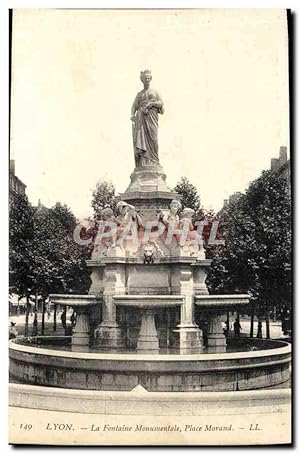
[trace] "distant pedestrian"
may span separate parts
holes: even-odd
[[[33,327],[32,332],[32,336],[37,336],[38,334],[38,313],[36,308],[34,314]]]
[[[260,320],[258,320],[257,335],[256,337],[262,339],[262,321]]]
[[[64,329],[65,331],[67,326],[66,321],[66,310],[65,308],[62,312],[61,316],[61,320],[62,326]]]
[[[233,326],[234,328],[234,334],[235,338],[239,338],[240,337],[240,333],[241,329],[242,329],[238,319],[236,319]]]
[[[9,333],[9,339],[13,339],[17,337],[18,335],[18,331],[16,325],[15,327],[16,323],[12,322],[10,322]]]

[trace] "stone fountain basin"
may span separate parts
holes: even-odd
[[[195,305],[199,306],[203,308],[212,309],[216,309],[221,308],[224,310],[228,308],[232,310],[233,308],[248,305],[250,301],[250,295],[246,294],[223,294],[219,295],[195,295]]]
[[[265,341],[259,340],[260,345],[267,345],[264,350],[231,353],[183,355],[96,353],[63,351],[18,344],[18,340],[11,340],[9,344],[10,366],[10,373],[13,380],[23,383],[45,386],[51,386],[63,388],[112,391],[130,391],[139,384],[149,391],[238,391],[273,387],[288,382],[290,374],[289,370],[291,359],[291,345],[282,341]],[[247,339],[255,345],[258,341]]]
[[[114,298],[115,304],[119,306],[128,306],[141,308],[148,309],[152,309],[156,307],[170,307],[182,305],[184,303],[185,297],[182,295],[116,295],[112,298]]]
[[[62,306],[68,306],[76,308],[77,307],[87,307],[93,304],[97,304],[102,301],[98,299],[97,299],[95,295],[87,295],[59,294],[50,294],[49,297],[52,303],[54,304],[58,304]]]
[[[140,295],[136,294],[124,295],[114,295],[113,298],[115,302],[118,306],[130,306],[143,308],[166,307],[178,306],[183,304],[185,300],[185,295]],[[241,294],[239,295],[233,294],[231,295],[195,295],[195,304],[204,308],[211,309],[223,308],[234,306],[240,306],[249,304],[249,294]],[[91,305],[102,303],[102,297],[97,298],[95,295],[89,294],[87,295],[49,294],[50,299],[53,304],[58,304],[62,306],[79,307],[87,307]]]

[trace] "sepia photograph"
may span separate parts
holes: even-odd
[[[292,143],[290,127],[292,12],[287,9],[15,9],[10,10],[9,243],[8,335],[9,355],[9,443],[13,445],[86,446],[276,446],[292,444],[292,342],[293,338],[292,237]]]

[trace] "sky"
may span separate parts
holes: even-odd
[[[186,176],[198,189],[204,208],[221,209],[224,200],[236,191],[244,191],[252,180],[258,177],[263,169],[269,169],[271,157],[278,157],[280,145],[289,146],[289,136],[287,28],[285,11],[268,9],[236,10],[114,10],[15,10],[13,20],[11,124],[10,157],[15,160],[16,174],[27,186],[27,194],[32,204],[37,204],[38,199],[49,208],[57,202],[66,203],[79,219],[92,213],[90,202],[97,181],[106,180],[113,182],[118,192],[125,192],[134,166],[130,111],[136,93],[143,88],[138,75],[142,69],[152,69],[152,87],[158,90],[164,102],[165,112],[159,119],[159,158],[167,176],[168,187],[172,188],[182,176]]]

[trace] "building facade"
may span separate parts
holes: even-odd
[[[25,194],[26,192],[26,186],[15,174],[15,162],[14,160],[10,160],[9,177],[9,196],[10,200],[14,198],[16,195],[21,194]]]
[[[281,145],[279,153],[279,158],[272,158],[271,161],[271,170],[278,173],[281,176],[286,180],[288,186],[289,192],[291,189],[291,178],[290,165],[290,161],[287,157],[287,147]]]

